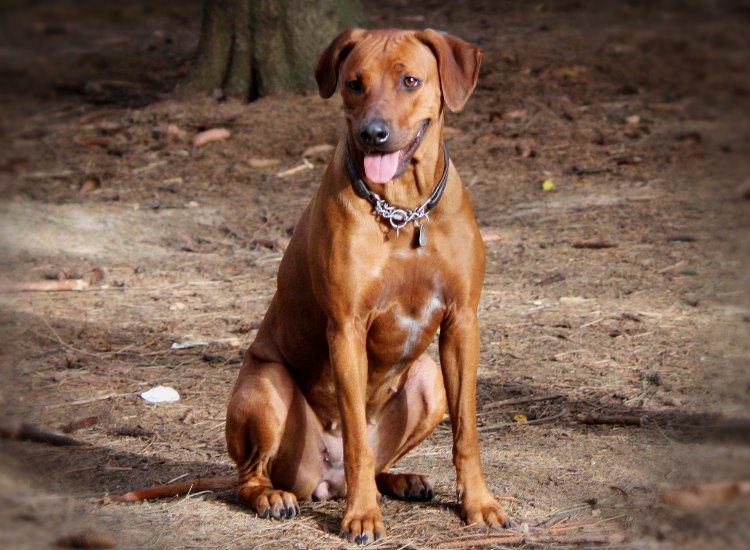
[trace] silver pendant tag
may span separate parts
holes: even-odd
[[[425,224],[420,224],[417,228],[417,242],[420,247],[427,245],[427,237],[426,233]]]

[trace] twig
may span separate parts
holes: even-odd
[[[73,406],[85,404],[103,400],[107,400],[113,398],[131,396],[137,394],[129,391],[128,393],[111,393],[96,397],[82,400],[65,403],[61,403],[53,405],[47,405],[46,408],[51,409],[67,406]]]
[[[437,544],[435,548],[447,550],[458,550],[479,547],[486,547],[499,545],[516,546],[527,544],[556,544],[579,545],[603,545],[623,542],[623,537],[621,533],[602,533],[565,534],[547,533],[529,534],[511,533],[458,539],[445,541]]]
[[[539,401],[543,401],[556,399],[563,396],[560,394],[549,394],[547,395],[522,397],[522,398],[509,399],[486,404],[482,408],[485,410],[491,410],[496,408],[500,408],[505,406],[522,404]]]
[[[589,414],[577,414],[575,419],[582,423],[589,424],[627,425],[642,426],[645,424],[645,419],[639,416],[621,415],[604,416],[603,415]]]
[[[617,247],[617,244],[603,241],[584,241],[580,242],[576,242],[572,244],[572,247],[578,249],[605,249],[610,248]]]
[[[549,528],[552,526],[557,525],[563,521],[566,521],[581,511],[589,508],[589,504],[581,504],[562,510],[557,510],[548,515],[544,520],[537,523],[535,527],[538,528]]]
[[[48,280],[38,281],[16,282],[4,281],[0,283],[0,292],[48,291],[46,292],[62,291],[83,290],[90,286],[88,282],[82,279],[70,279],[66,280]]]
[[[497,424],[478,428],[478,431],[483,432],[510,427],[519,426],[531,425],[544,423],[564,417],[568,415],[569,411],[565,410],[557,414],[523,422],[513,422]]]
[[[614,527],[618,526],[614,523],[608,521],[610,520],[600,520],[600,521],[588,523],[581,523],[569,525],[560,525],[561,522],[550,527],[549,531],[554,534],[581,529],[588,527]]]
[[[668,266],[656,272],[659,274],[663,274],[674,269],[678,267],[680,267],[686,263],[683,259],[674,264]]]
[[[525,543],[527,535],[522,534],[501,534],[503,535],[485,536],[476,538],[452,540],[445,541],[437,544],[435,548],[442,549],[459,549],[479,547],[487,547],[491,545],[519,545]]]
[[[8,439],[20,441],[29,441],[48,444],[55,446],[82,446],[86,444],[76,439],[43,430],[33,425],[14,418],[6,417],[0,418],[0,436]]]
[[[598,318],[594,320],[584,324],[577,328],[579,329],[579,330],[599,323],[604,320],[603,316],[602,318]]]
[[[87,355],[96,356],[97,354],[76,348],[73,346],[65,342],[59,335],[46,318],[47,317],[42,316],[42,320],[53,335],[55,340],[61,345],[65,348],[71,351],[82,354]]]
[[[299,165],[284,171],[282,171],[276,174],[277,177],[282,178],[292,175],[305,170],[310,169],[315,166],[304,157],[301,164]]]
[[[143,166],[135,168],[131,170],[131,174],[134,175],[147,172],[168,164],[168,160],[162,160],[158,161],[155,161]]]
[[[525,542],[540,544],[555,544],[578,545],[584,545],[588,546],[595,545],[605,545],[622,543],[625,537],[620,533],[603,533],[597,533],[563,534],[550,534],[530,535]]]
[[[33,179],[62,178],[68,177],[74,175],[74,172],[70,170],[61,170],[59,171],[42,171],[28,172],[23,174],[24,177]]]

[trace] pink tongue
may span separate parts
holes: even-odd
[[[367,178],[372,182],[378,184],[383,184],[393,179],[398,168],[399,155],[399,151],[392,153],[373,153],[365,155],[364,160],[364,167]]]

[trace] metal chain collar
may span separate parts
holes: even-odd
[[[429,216],[426,208],[428,203],[426,202],[416,209],[412,210],[392,206],[373,191],[372,195],[375,200],[373,207],[376,214],[387,220],[391,227],[395,229],[398,237],[401,228],[412,222],[417,226],[429,223]],[[425,221],[420,224],[416,222],[425,217]]]
[[[435,207],[443,194],[447,181],[449,169],[449,158],[447,148],[443,142],[444,169],[441,177],[427,201],[414,210],[390,205],[387,201],[369,189],[360,176],[355,166],[347,140],[345,144],[345,156],[347,167],[354,190],[359,196],[368,200],[373,206],[374,213],[388,221],[389,225],[396,230],[397,237],[401,229],[410,223],[414,223],[415,227],[422,229],[425,224],[429,223],[429,211]],[[420,245],[422,242],[422,235],[420,235]]]

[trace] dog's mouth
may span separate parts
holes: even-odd
[[[402,174],[406,169],[412,157],[416,151],[422,139],[429,124],[429,119],[426,119],[421,125],[411,145],[403,149],[392,152],[383,152],[373,151],[364,155],[364,169],[367,179],[371,182],[377,184],[384,184],[394,179]]]

